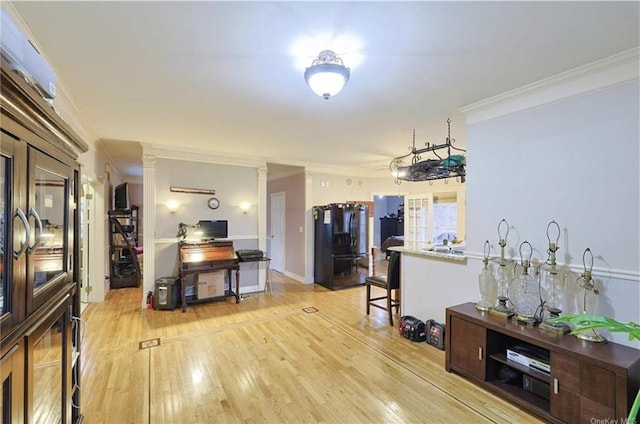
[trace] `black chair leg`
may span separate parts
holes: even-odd
[[[371,288],[370,284],[367,283],[366,286],[366,314],[369,315],[370,313],[370,306],[371,292]]]
[[[400,297],[398,291],[400,289],[395,289],[395,294],[394,299],[396,311],[396,313],[399,313],[400,301]]]
[[[391,289],[389,288],[387,288],[387,310],[389,314],[389,321],[391,326],[395,325],[394,324],[393,321],[393,310],[391,304],[392,304],[391,293]]]

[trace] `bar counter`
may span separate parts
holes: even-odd
[[[406,246],[396,246],[388,249],[401,252],[401,315],[412,315],[424,321],[432,319],[443,324],[445,317],[445,309],[449,306],[471,301],[477,301],[480,297],[477,280],[477,275],[481,269],[482,264],[476,261],[471,261],[469,267],[467,263],[468,257],[461,253],[442,253],[417,249]]]

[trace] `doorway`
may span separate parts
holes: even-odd
[[[93,208],[94,190],[89,179],[83,175],[82,178],[82,187],[79,204],[80,226],[80,235],[79,239],[80,249],[80,282],[81,288],[80,292],[81,310],[83,311],[89,302],[89,295],[92,290],[90,275],[91,275],[90,268],[90,248],[92,241],[92,232],[93,224],[91,219]]]
[[[270,243],[269,250],[269,254],[271,258],[271,268],[279,272],[284,272],[284,255],[285,243],[284,224],[285,202],[285,192],[279,192],[277,193],[272,193],[270,199],[270,214],[271,218],[270,223],[271,234],[269,236]]]
[[[374,203],[373,230],[373,245],[382,250],[386,247],[385,241],[388,241],[389,237],[397,237],[402,238],[404,235],[404,195],[397,195],[375,194],[373,199]]]

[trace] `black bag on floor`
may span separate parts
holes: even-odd
[[[427,343],[441,350],[445,350],[445,325],[438,323],[434,320],[427,320],[426,325],[426,334],[427,332],[426,341]]]
[[[415,317],[411,316],[402,316],[399,323],[399,333],[406,338],[413,341],[419,342],[423,342],[426,340],[425,327],[425,323],[419,319]]]

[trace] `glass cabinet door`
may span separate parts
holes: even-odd
[[[71,195],[73,172],[70,167],[36,150],[31,150],[29,153],[30,161],[36,165],[30,170],[29,203],[28,220],[32,229],[29,243],[28,290],[32,297],[27,299],[28,313],[34,310],[47,300],[53,293],[71,280],[70,275],[72,264],[70,257],[72,253],[72,241],[69,237],[69,232],[74,220],[70,213]]]
[[[63,420],[65,404],[62,397],[65,392],[65,364],[63,360],[63,352],[66,328],[63,317],[46,330],[31,347],[29,358],[32,375],[31,386],[33,391],[32,400],[32,423],[57,423],[68,422]]]
[[[24,382],[25,378],[25,371],[24,350],[21,342],[11,348],[0,360],[0,371],[2,387],[0,389],[0,415],[2,419],[1,424],[16,424],[24,422],[24,406],[25,400],[24,396],[25,390]]]
[[[9,207],[10,202],[9,191],[11,181],[11,177],[9,173],[10,167],[10,158],[3,156],[0,157],[0,173],[2,177],[0,181],[0,316],[3,316],[11,310],[8,300],[10,291],[8,274],[9,266],[9,218],[11,209]]]
[[[24,319],[25,313],[24,303],[25,287],[26,259],[28,224],[26,213],[26,188],[20,186],[19,182],[26,178],[26,145],[4,133],[0,133],[0,271],[0,334],[8,334],[10,329]]]

